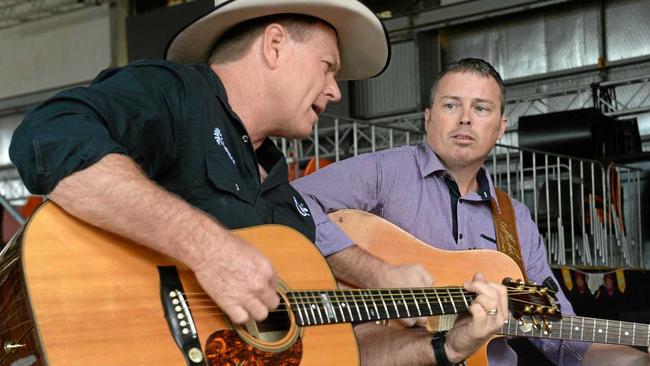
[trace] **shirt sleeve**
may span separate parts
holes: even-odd
[[[353,158],[349,158],[331,165],[314,173],[292,182],[293,186],[304,198],[312,213],[316,228],[316,244],[325,256],[335,253],[352,245],[352,240],[334,223],[327,217],[328,213],[338,210],[348,208],[372,212],[377,208],[381,173],[380,164],[377,154],[364,154]]]
[[[518,202],[514,202],[517,220],[517,227],[528,278],[536,283],[541,284],[549,278],[554,281],[558,289],[557,297],[562,315],[575,315],[571,305],[559,286],[548,263],[546,247],[537,227],[531,217],[530,212],[526,206]],[[545,354],[547,358],[557,365],[579,365],[590,343],[585,342],[539,338],[530,337],[529,341]]]
[[[11,160],[17,168],[26,187],[32,192],[38,194],[48,194],[54,189],[60,180],[75,172],[91,166],[109,153],[117,153],[129,155],[140,165],[149,177],[154,177],[167,167],[178,156],[179,142],[183,140],[182,112],[184,90],[182,80],[172,69],[161,64],[138,64],[119,69],[112,69],[102,72],[90,86],[70,89],[56,95],[29,113],[14,133],[9,151]]]

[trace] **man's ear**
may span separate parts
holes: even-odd
[[[424,130],[428,132],[427,127],[428,129],[429,120],[431,117],[431,110],[430,108],[426,108],[424,111]]]
[[[276,69],[280,60],[281,53],[286,46],[289,36],[285,28],[281,24],[273,23],[266,27],[262,37],[262,52],[264,60],[272,69]]]
[[[497,140],[501,138],[505,133],[507,126],[507,118],[504,116],[502,116],[500,121],[499,132],[497,139]]]

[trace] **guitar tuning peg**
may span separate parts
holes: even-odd
[[[526,281],[526,284],[530,286],[537,286],[536,282],[532,280],[531,281],[530,279]]]
[[[545,307],[542,305],[538,305],[536,308],[536,312],[540,314],[543,314],[544,312]]]
[[[529,314],[531,314],[533,310],[533,305],[528,305],[524,307],[524,313]]]
[[[537,330],[539,330],[541,326],[539,320],[534,316],[531,317],[531,318],[533,325],[533,327]]]
[[[544,329],[544,330],[550,334],[551,332],[551,326],[548,321],[547,319],[543,319]]]

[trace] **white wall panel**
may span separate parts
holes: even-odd
[[[24,94],[92,80],[98,72],[111,65],[110,9],[106,4],[27,23],[0,31],[0,99],[12,96]]]

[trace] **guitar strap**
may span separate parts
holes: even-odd
[[[515,261],[524,277],[523,280],[527,279],[526,273],[524,265],[516,227],[515,215],[511,200],[507,193],[495,187],[496,195],[496,201],[493,197],[491,201],[492,214],[495,227],[495,232],[498,251],[503,252]]]

